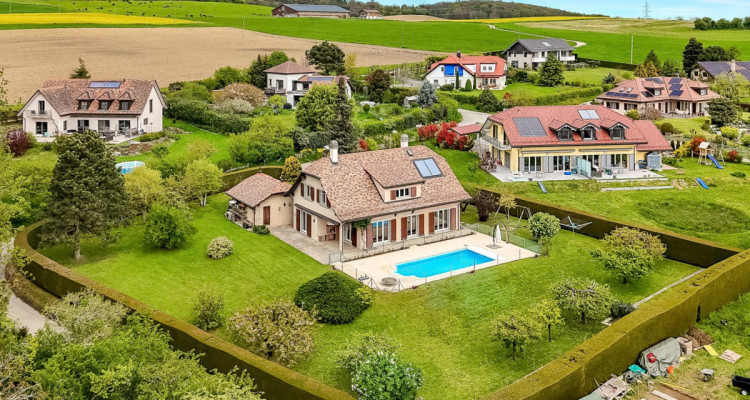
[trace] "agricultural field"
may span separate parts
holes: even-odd
[[[561,21],[575,21],[591,19],[608,19],[607,17],[597,16],[539,16],[537,17],[525,17],[505,18],[473,19],[451,20],[457,22],[475,22],[492,24],[499,23],[528,22],[538,22]]]
[[[67,27],[71,26],[88,25],[96,26],[105,25],[128,26],[142,26],[140,25],[154,26],[196,24],[196,22],[187,20],[158,17],[138,16],[114,15],[99,13],[21,13],[17,14],[0,14],[0,29],[6,29],[3,27],[17,27],[22,25],[45,26],[50,25]]]

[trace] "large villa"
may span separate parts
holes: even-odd
[[[597,100],[609,108],[623,114],[631,110],[636,110],[642,113],[649,107],[658,110],[664,115],[685,116],[707,116],[707,102],[720,96],[710,89],[708,84],[687,78],[673,77],[653,77],[651,78],[637,78],[621,82],[612,89],[598,96]]]

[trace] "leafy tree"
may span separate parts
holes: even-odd
[[[127,314],[127,310],[122,305],[103,298],[90,289],[72,293],[66,296],[64,302],[55,303],[45,308],[45,314],[58,324],[62,329],[63,338],[67,342],[75,342],[85,344],[91,344],[95,341],[109,336],[117,329]]]
[[[653,64],[653,65],[657,71],[661,71],[661,64],[658,57],[652,48],[647,55],[643,63],[644,65],[648,65],[649,63]]]
[[[272,66],[269,65],[269,59],[267,55],[262,56],[259,54],[256,59],[245,72],[247,81],[254,86],[262,89],[266,88],[267,84],[267,75],[264,71]]]
[[[69,77],[72,79],[89,79],[92,77],[91,76],[84,62],[80,57],[79,59],[79,66],[71,73]]]
[[[656,77],[660,75],[653,63],[649,61],[648,63],[642,64],[637,65],[635,70],[633,74],[636,77]]]
[[[279,50],[275,50],[268,56],[267,63],[267,68],[271,68],[275,66],[279,65],[290,60],[288,56],[284,51]]]
[[[183,181],[186,191],[191,196],[199,197],[201,207],[205,207],[208,195],[217,191],[222,187],[222,173],[216,165],[207,159],[199,159],[190,163],[187,167]]]
[[[199,328],[205,330],[215,329],[221,325],[223,319],[222,314],[224,310],[224,298],[220,291],[205,288],[198,290],[192,309],[195,316],[194,319],[195,325]]]
[[[4,76],[4,68],[0,68],[0,108],[6,107],[9,103],[8,104],[7,93],[7,89],[9,82]]]
[[[18,130],[13,130],[9,131],[5,137],[5,143],[0,142],[0,146],[5,145],[12,154],[17,157],[24,155],[33,144],[29,134],[20,129]]]
[[[245,345],[253,352],[281,364],[290,366],[294,364],[295,360],[307,355],[312,351],[314,344],[312,332],[315,321],[315,313],[306,311],[296,306],[291,302],[285,300],[274,303],[268,303],[246,308],[234,314],[228,321],[227,328],[237,341]]]
[[[368,75],[366,79],[369,89],[369,94],[371,99],[376,102],[382,102],[385,94],[390,87],[390,79],[383,69],[376,69]]]
[[[550,239],[558,233],[560,228],[560,222],[558,218],[550,214],[540,212],[536,212],[528,221],[530,231],[534,240]]]
[[[721,98],[712,99],[708,103],[708,112],[713,122],[719,126],[722,126],[730,124],[740,119],[741,114],[738,106],[729,99],[721,97]]]
[[[730,61],[731,59],[727,51],[723,47],[719,46],[706,46],[701,54],[698,59],[698,61]]]
[[[212,143],[207,140],[200,139],[188,143],[186,150],[186,156],[187,160],[192,161],[202,159],[207,159],[211,157],[216,151],[216,147]]]
[[[338,83],[338,95],[331,111],[331,117],[326,126],[326,130],[330,133],[331,139],[338,141],[340,153],[349,153],[357,151],[357,144],[358,140],[357,133],[352,121],[352,105],[348,98],[346,90],[346,83],[344,79],[340,79]]]
[[[609,233],[601,240],[602,248],[591,251],[592,256],[603,263],[605,269],[613,273],[625,283],[638,280],[653,270],[654,265],[663,257],[666,247],[658,238],[638,229],[623,227],[618,227]]]
[[[345,73],[344,59],[346,54],[335,44],[325,41],[317,45],[314,45],[311,49],[306,51],[305,55],[310,65],[314,65],[317,69],[321,70],[323,74],[330,75],[341,75]]]
[[[750,96],[750,83],[742,74],[735,72],[724,72],[715,77],[714,81],[711,85],[711,89],[715,92],[733,101],[738,101],[746,97]]]
[[[344,74],[348,77],[354,88],[358,90],[362,88],[362,75],[357,65],[357,54],[348,54],[345,56],[344,67],[345,71]]]
[[[67,243],[73,246],[75,259],[80,259],[80,248],[82,236],[101,235],[120,223],[127,213],[127,194],[124,187],[124,178],[117,169],[115,157],[96,132],[88,131],[82,133],[58,139],[58,160],[54,168],[49,197],[48,222],[44,225],[43,240],[47,243]]]
[[[548,300],[543,300],[536,305],[534,309],[535,314],[542,326],[547,328],[548,334],[548,341],[552,341],[552,326],[560,326],[564,324],[564,320],[562,317],[561,311],[559,307],[555,302]]]
[[[435,88],[432,84],[425,80],[423,84],[418,93],[417,103],[420,107],[425,108],[429,108],[434,104],[438,102]]]
[[[480,222],[488,221],[490,213],[496,211],[497,204],[494,196],[487,192],[479,189],[473,197],[473,201],[478,213],[478,218]]]
[[[281,176],[281,180],[291,184],[295,182],[301,173],[301,164],[298,158],[294,156],[289,156],[285,161],[282,169]]]
[[[225,87],[231,84],[241,82],[243,81],[242,72],[239,70],[230,66],[226,66],[218,69],[214,72],[214,77],[218,83],[220,87]]]
[[[286,99],[284,96],[278,95],[274,95],[270,97],[269,97],[267,101],[267,103],[272,109],[275,115],[286,103]]]
[[[221,103],[229,100],[238,99],[244,100],[251,104],[254,107],[258,107],[264,104],[266,100],[264,92],[257,87],[246,83],[232,83],[229,84],[221,90],[214,92],[213,98],[215,103]]]
[[[130,200],[130,205],[134,212],[142,214],[144,219],[151,205],[163,197],[165,190],[161,173],[157,170],[151,169],[145,166],[141,166],[136,168],[125,176],[125,181],[124,186]]]
[[[550,52],[545,62],[541,66],[539,72],[539,85],[544,86],[550,86],[550,87],[562,85],[565,81],[564,74],[565,67],[563,63],[559,61],[553,52]]]
[[[205,102],[210,102],[212,99],[211,93],[206,86],[195,82],[185,82],[180,89],[170,93],[167,96],[169,100],[199,100]]]
[[[192,226],[188,212],[177,207],[160,204],[154,204],[146,217],[144,235],[144,242],[147,246],[165,249],[174,249],[182,246],[195,231],[194,227]]]
[[[297,105],[296,116],[297,124],[303,128],[312,131],[318,131],[323,130],[331,119],[334,105],[338,100],[338,89],[336,85],[313,85],[304,97],[301,98]]]
[[[512,360],[516,361],[518,351],[522,351],[526,344],[539,338],[541,334],[541,327],[538,321],[532,316],[525,314],[511,313],[500,317],[495,325],[494,336],[496,340],[500,340],[508,348],[512,348]]]
[[[249,131],[238,135],[231,135],[229,146],[229,154],[236,162],[251,164],[265,163],[282,159],[294,154],[294,144],[291,134],[291,128],[285,119],[268,114],[254,118]]]
[[[501,107],[499,100],[497,98],[489,88],[486,88],[478,95],[476,105],[478,110],[481,111],[491,113],[498,111]]]
[[[671,77],[679,77],[685,75],[681,68],[678,62],[672,59],[667,59],[662,66],[661,73],[662,76]]]
[[[506,192],[501,194],[501,196],[497,200],[497,205],[504,208],[506,212],[506,217],[509,222],[510,220],[510,211],[517,207],[516,199],[514,195],[510,192]]]
[[[602,84],[609,85],[614,85],[616,80],[615,76],[610,72],[609,74],[602,79]]]
[[[609,306],[613,303],[613,298],[608,287],[592,280],[585,280],[577,278],[563,280],[553,285],[551,289],[555,301],[561,309],[581,316],[581,323],[585,324],[588,318],[595,318],[606,315],[609,311]]]
[[[703,47],[702,43],[695,38],[690,38],[690,39],[683,52],[683,71],[688,74],[694,67],[697,63],[700,57],[703,52]]]

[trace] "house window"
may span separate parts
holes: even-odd
[[[395,196],[396,200],[404,199],[407,198],[411,198],[411,193],[410,188],[403,188],[399,189],[395,189]]]
[[[384,221],[379,221],[372,224],[373,230],[373,244],[377,244],[384,243],[390,241],[390,232],[389,221],[388,220]]]
[[[39,135],[44,135],[47,131],[48,133],[48,123],[46,122],[36,122],[36,134]]]
[[[553,159],[553,171],[569,171],[570,169],[571,156],[554,156]]]
[[[125,132],[129,130],[130,128],[130,121],[128,120],[119,120],[118,123],[118,128],[119,132]]]
[[[437,79],[434,79],[433,83],[435,84],[433,85],[439,85],[439,83]]]
[[[610,133],[610,137],[614,140],[618,140],[625,139],[623,127],[619,126],[616,126],[611,129]]]
[[[511,62],[511,66],[514,68],[518,68],[518,61],[516,60],[512,61]]]
[[[88,110],[88,109],[90,106],[90,101],[88,100],[80,100],[79,103],[79,110]]]
[[[418,219],[419,221],[418,215],[411,215],[407,217],[406,216],[407,226],[407,238],[417,237],[419,229],[418,223]]]
[[[41,100],[39,101],[38,102],[38,114],[40,115],[44,115],[46,114],[46,110],[45,108],[46,104],[45,101]]]
[[[585,140],[594,140],[595,138],[595,129],[591,127],[587,127],[582,130],[581,135],[582,139]]]
[[[537,172],[542,171],[542,158],[537,156],[538,157],[522,157],[523,162],[524,172]]]
[[[624,106],[624,110],[632,110],[637,109],[637,105],[632,103],[625,103]]]
[[[437,233],[449,230],[450,226],[450,209],[439,210],[434,212],[434,232]]]
[[[558,139],[562,141],[568,141],[573,140],[572,133],[570,129],[566,127],[567,128],[563,128],[558,131]]]
[[[327,207],[327,197],[325,191],[321,191],[320,190],[318,199],[317,199],[319,204],[325,207]]]
[[[98,123],[98,130],[101,131],[109,131],[110,129],[110,121],[108,120],[99,120]]]
[[[90,125],[89,124],[89,120],[78,120],[77,123],[77,128],[79,132],[82,132],[88,130]]]
[[[619,109],[619,103],[615,102],[609,102],[608,100],[607,105],[607,107],[611,109]]]
[[[490,78],[490,85],[496,85],[496,79],[494,78]]]
[[[305,211],[300,210],[300,232],[305,233],[307,233],[309,228],[308,225],[308,216],[309,214]]]
[[[654,95],[656,96],[660,96],[661,94],[661,89],[655,89],[654,91]]]
[[[349,243],[351,243],[353,235],[357,233],[354,232],[356,228],[351,224],[348,224],[344,230],[344,240]]]
[[[610,166],[617,167],[627,168],[627,166],[628,154],[613,154],[611,155],[610,156]]]
[[[111,101],[103,100],[99,100],[99,110],[103,110],[104,111],[108,110],[111,104]]]
[[[125,111],[130,110],[132,102],[133,101],[124,100],[120,100],[119,103],[119,110],[121,111]]]
[[[580,157],[590,162],[593,165],[591,166],[596,166],[598,169],[599,161],[599,155],[584,155]]]
[[[276,83],[276,88],[279,89],[283,89],[284,87],[284,81],[282,80],[277,80]]]
[[[313,190],[311,186],[307,185],[303,185],[304,189],[303,197],[308,200],[311,200],[312,190]]]
[[[67,121],[63,121],[63,131],[67,131]]]
[[[152,113],[153,113],[153,101],[151,98],[149,101],[149,112]]]
[[[143,123],[144,126],[146,126],[150,123],[149,122],[148,118],[144,118]]]
[[[707,89],[703,88],[704,89],[700,89],[700,95],[706,95],[707,93]]]

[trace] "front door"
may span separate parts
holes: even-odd
[[[81,132],[82,132],[89,129],[89,120],[79,120],[77,121],[78,127],[78,131]]]
[[[270,225],[270,206],[267,206],[263,207],[263,224],[266,225]]]
[[[128,120],[122,120],[118,121],[118,131],[122,133],[127,131],[130,130],[130,121]]]

